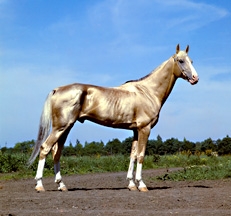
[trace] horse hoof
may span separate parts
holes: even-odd
[[[45,192],[45,190],[43,186],[36,186],[35,189],[37,192]]]
[[[131,191],[137,191],[138,190],[136,186],[128,186],[128,189]]]
[[[63,192],[67,192],[68,190],[66,186],[62,186],[64,187],[59,187],[58,190]]]
[[[147,187],[143,187],[138,189],[140,190],[138,191],[143,192],[148,192],[148,191]]]

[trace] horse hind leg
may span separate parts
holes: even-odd
[[[62,178],[60,170],[60,159],[62,150],[67,137],[69,132],[71,128],[68,128],[60,138],[56,144],[52,147],[52,154],[54,162],[55,181],[55,183],[57,183],[59,185],[58,190],[63,191],[68,191],[68,190],[63,181],[62,182]]]
[[[37,192],[41,192],[45,191],[45,190],[42,183],[43,174],[45,163],[46,157],[47,155],[50,151],[52,147],[57,141],[57,137],[56,137],[54,132],[52,132],[41,146],[40,148],[40,152],[38,166],[35,179],[36,179],[37,183],[35,187],[35,189]]]
[[[57,143],[59,139],[65,131],[66,130],[61,131],[55,130],[53,129],[51,133],[43,144],[42,144],[40,148],[40,152],[38,166],[35,179],[36,179],[37,183],[35,187],[35,189],[37,192],[41,192],[45,191],[45,190],[42,183],[43,174],[45,163],[46,158],[48,154],[51,150],[53,146]]]

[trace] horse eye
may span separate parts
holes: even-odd
[[[179,63],[183,64],[184,62],[184,61],[180,59],[179,62]]]

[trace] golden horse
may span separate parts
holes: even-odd
[[[188,45],[185,50],[180,50],[179,43],[176,48],[176,53],[149,74],[138,80],[129,81],[118,87],[109,88],[92,85],[75,83],[70,85],[59,87],[50,92],[45,102],[43,111],[41,116],[37,142],[36,143],[28,163],[32,164],[40,151],[38,167],[36,175],[37,184],[35,188],[38,191],[45,191],[42,182],[43,173],[46,157],[51,150],[54,162],[55,178],[55,182],[59,185],[58,189],[64,191],[68,190],[63,182],[60,172],[60,161],[61,152],[69,132],[77,120],[82,123],[87,120],[109,127],[133,130],[134,138],[132,144],[129,167],[127,175],[129,182],[128,189],[133,190],[148,191],[147,187],[142,179],[142,166],[145,154],[146,147],[150,131],[158,121],[159,115],[161,108],[168,97],[176,81],[179,77],[189,81],[192,85],[197,83],[199,79],[197,74],[188,55],[189,47]],[[134,165],[137,160],[135,180],[133,176]],[[50,133],[51,125],[52,123],[52,129]]]

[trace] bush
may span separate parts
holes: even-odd
[[[171,173],[166,174],[162,176],[159,176],[155,179],[162,180],[180,181],[185,180],[202,180],[207,179],[213,180],[218,179],[231,178],[231,157],[229,156],[217,157],[210,157],[204,156],[199,158],[189,157],[191,158],[187,161],[182,164],[187,164],[187,166],[183,166],[183,169],[177,172]]]
[[[16,154],[12,154],[6,153],[4,154],[0,152],[0,173],[3,173],[14,172],[22,170],[24,168],[24,164],[26,164],[28,158],[23,154],[18,153]]]

